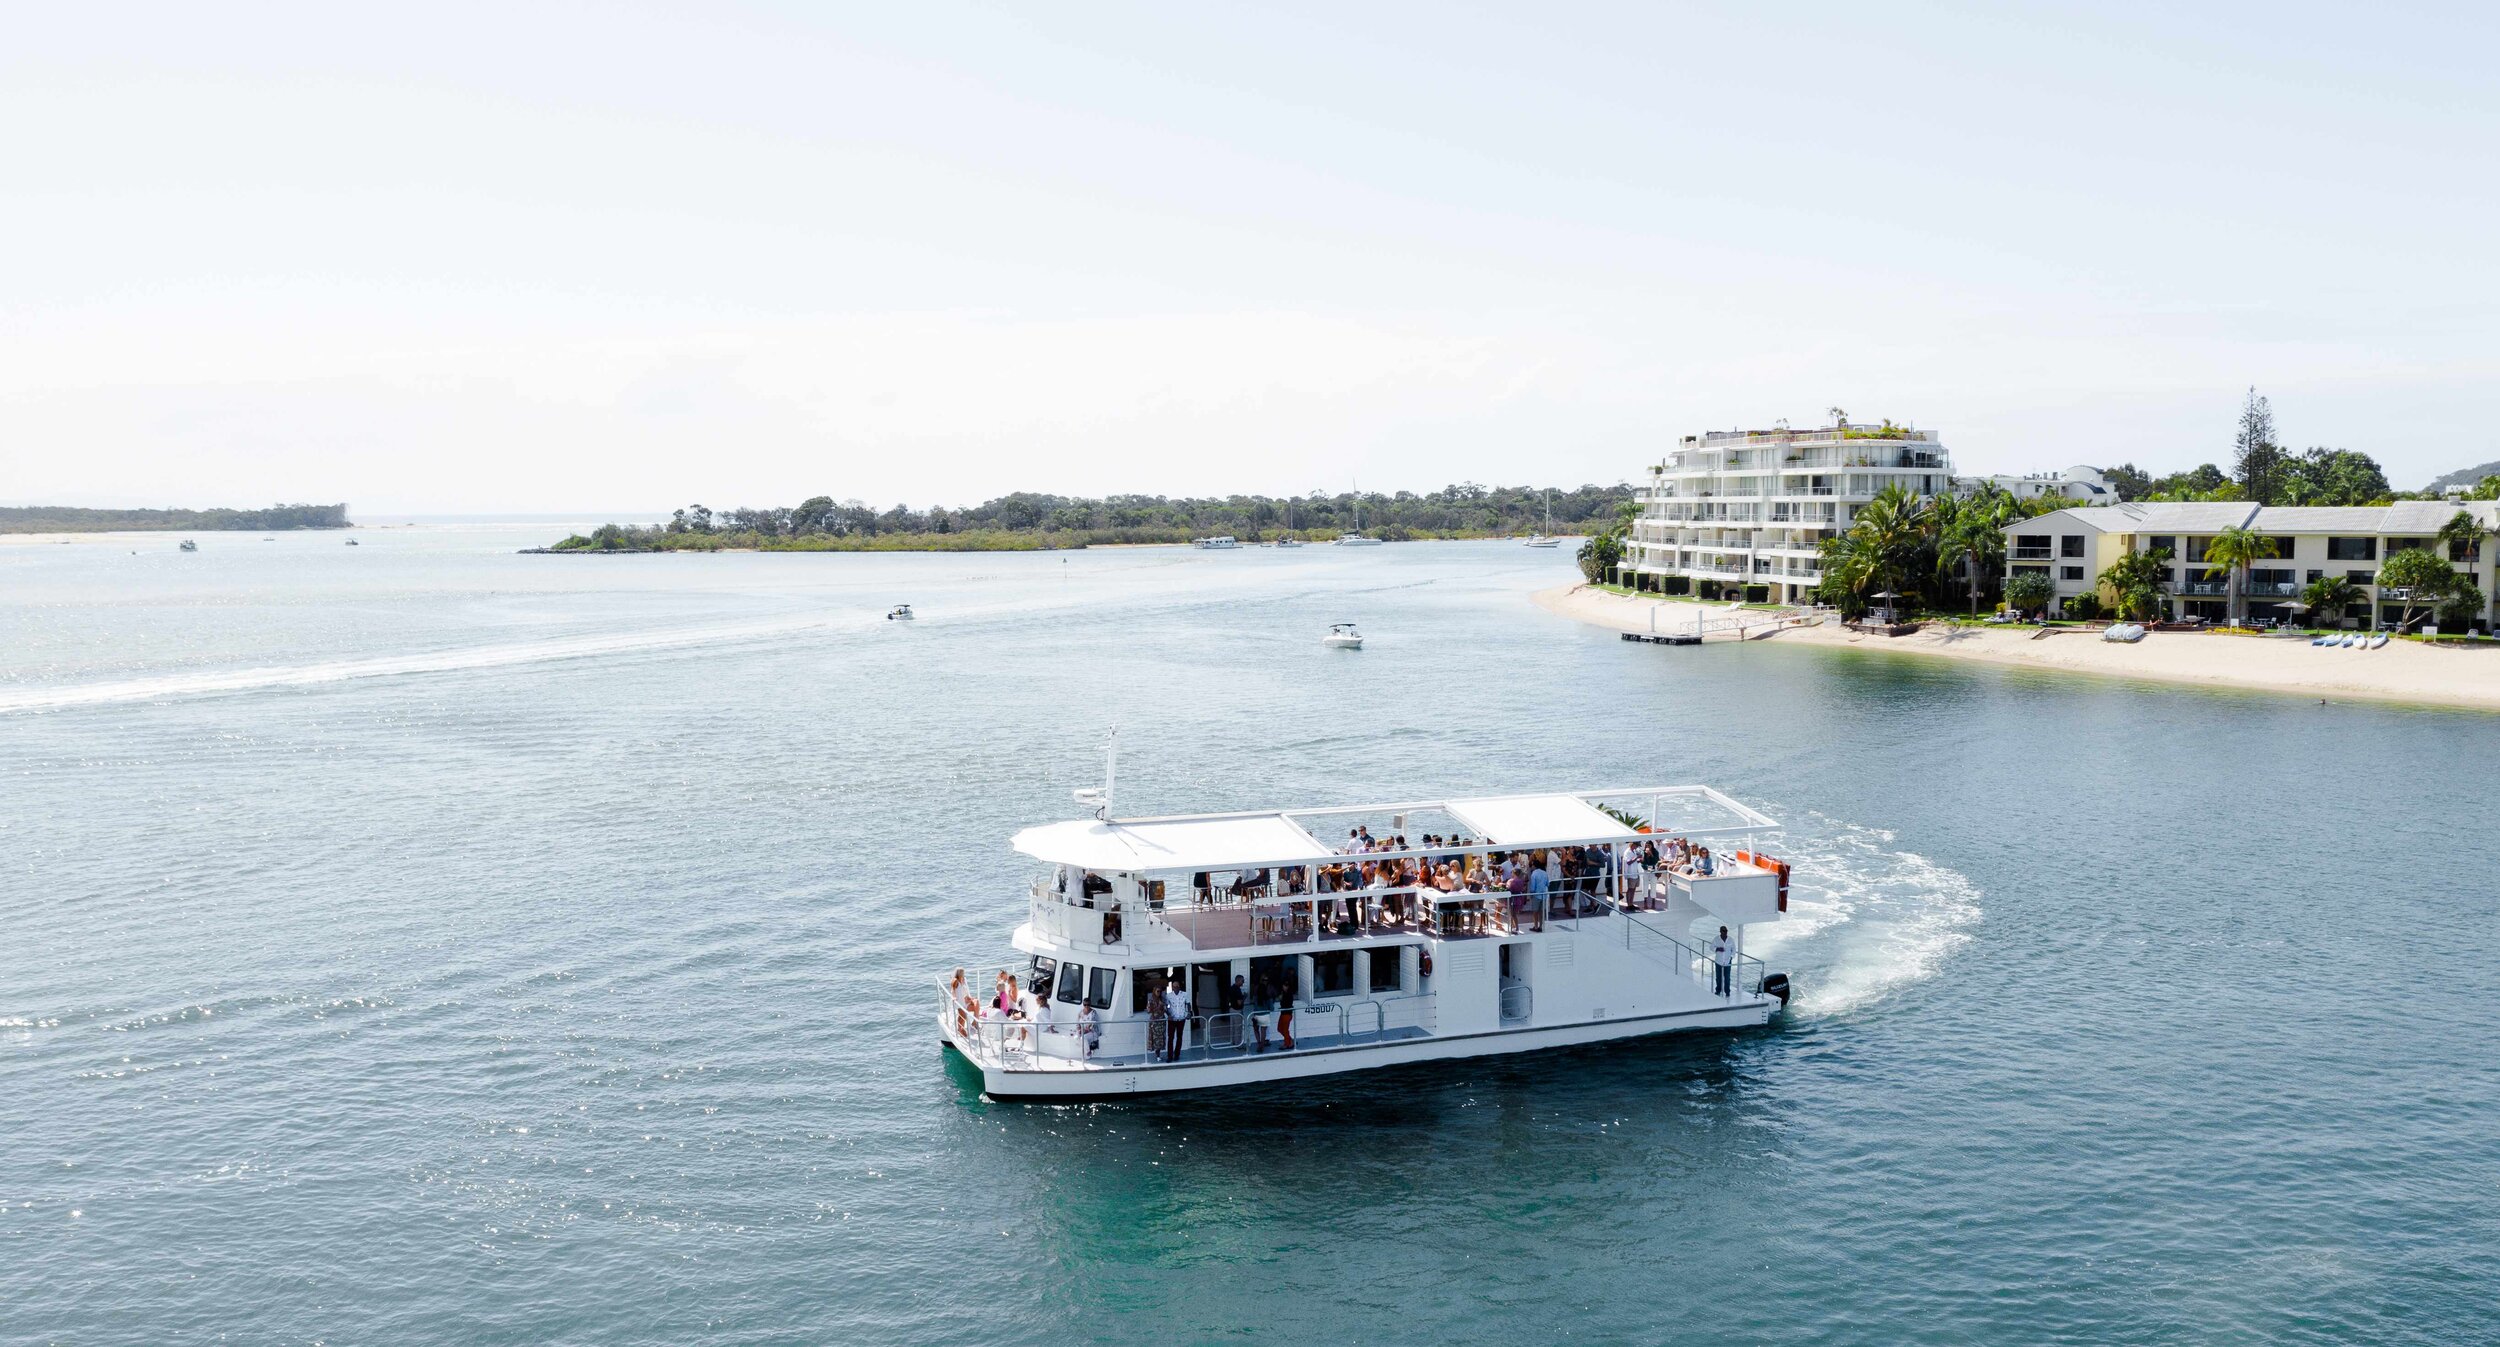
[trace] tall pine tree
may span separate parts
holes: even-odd
[[[2281,504],[2285,483],[2284,453],[2275,439],[2275,429],[2269,400],[2259,395],[2252,385],[2248,392],[2235,439],[2234,476],[2247,500],[2263,505]]]

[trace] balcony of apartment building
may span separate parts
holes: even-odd
[[[1706,447],[1750,445],[1934,444],[1937,432],[1882,425],[1852,424],[1801,430],[1777,429],[1762,431],[1714,431],[1684,438],[1685,445]]]
[[[1770,522],[1779,523],[1813,525],[1827,525],[1835,521],[1835,509],[1834,505],[1791,501],[1776,501],[1769,506],[1768,515]]]
[[[2054,559],[2055,545],[2048,543],[2024,545],[2019,544],[2011,549],[2009,553],[2010,559],[2016,561],[2048,561]]]

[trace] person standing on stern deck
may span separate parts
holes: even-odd
[[[1716,940],[1710,949],[1714,967],[1714,988],[1716,996],[1727,997],[1731,995],[1732,971],[1734,948],[1730,940],[1727,926],[1721,926]]]
[[[1177,1062],[1186,1044],[1187,1032],[1191,1011],[1189,1000],[1182,988],[1182,978],[1176,977],[1169,981],[1163,991],[1166,1018],[1168,1022],[1166,1041],[1166,1062]]]

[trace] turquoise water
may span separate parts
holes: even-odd
[[[1500,544],[962,557],[517,557],[544,527],[293,535],[0,549],[0,1339],[44,1342],[1184,1342],[2375,1343],[2490,1341],[2500,1304],[2500,959],[2490,799],[2500,720],[2458,713],[2159,688],[1772,644],[1684,651],[1631,645],[1536,611],[1525,595],[1568,578],[1568,557]],[[987,1105],[926,1023],[932,973],[1004,953],[1026,872],[1005,837],[1068,812],[1119,723],[1122,810],[1143,813],[1701,779],[1788,821],[1800,913],[1767,953],[1801,982],[1800,1006],[1772,1029],[1156,1102],[1059,1109]],[[1371,639],[1355,656],[1318,648],[1325,623],[1353,618]]]

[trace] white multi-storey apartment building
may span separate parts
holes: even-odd
[[[2060,510],[2006,527],[2008,574],[2036,571],[2052,579],[2057,604],[2097,590],[2100,574],[2126,553],[2162,549],[2172,554],[2164,600],[2169,618],[2227,616],[2228,577],[2208,576],[2204,548],[2222,528],[2247,527],[2274,539],[2277,556],[2252,566],[2245,594],[2249,616],[2263,620],[2293,615],[2287,607],[2310,581],[2337,574],[2360,586],[2365,599],[2342,614],[2310,615],[2321,625],[2392,626],[2403,618],[2403,593],[2378,586],[2378,568],[2391,554],[2413,548],[2432,550],[2475,581],[2486,597],[2485,625],[2500,611],[2500,547],[2487,536],[2500,528],[2500,501],[2403,501],[2381,507],[2262,507],[2243,502],[2149,502]],[[2470,544],[2445,544],[2436,539],[2438,529],[2461,510],[2476,520],[2486,537]]]
[[[1923,497],[1951,490],[1950,458],[1933,430],[1842,422],[1825,428],[1717,431],[1685,436],[1666,461],[1653,467],[1651,484],[1639,497],[1644,509],[1628,539],[1627,573],[1686,580],[1694,593],[1717,589],[1778,602],[1807,602],[1820,582],[1819,543],[1852,525],[1859,510],[1887,486],[1898,484]]]
[[[2074,465],[2060,471],[2013,475],[2000,474],[1955,479],[1953,490],[1960,495],[1974,494],[1981,486],[1992,485],[2021,500],[2060,498],[2091,505],[2120,503],[2124,498],[2117,486],[2099,469],[2086,465]]]

